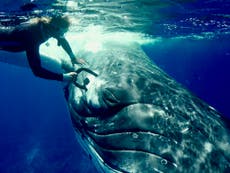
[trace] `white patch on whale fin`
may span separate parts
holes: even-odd
[[[29,65],[27,61],[25,52],[13,53],[5,51],[0,50],[0,62],[9,64],[18,66],[23,67],[29,68]]]
[[[54,72],[61,72],[62,70],[61,65],[62,59],[66,57],[66,55],[64,55],[62,56],[61,52],[63,52],[52,39],[50,40],[53,43],[48,45],[44,44],[41,45],[39,50],[41,58],[41,63],[43,68],[50,70]],[[1,62],[18,66],[28,68],[30,68],[27,60],[26,53],[24,52],[9,52],[2,50],[0,52],[0,62]]]

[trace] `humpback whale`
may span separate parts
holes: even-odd
[[[108,40],[102,46],[88,45],[90,47],[95,46],[93,51],[79,52],[88,63],[90,68],[96,75],[83,70],[79,74],[74,83],[70,83],[66,88],[67,97],[66,97],[68,104],[73,126],[76,132],[76,137],[94,163],[99,172],[108,172],[115,173],[119,172],[126,173],[179,172],[229,172],[230,168],[230,136],[229,129],[219,113],[213,108],[201,100],[192,93],[178,83],[151,61],[138,44]],[[145,27],[152,24],[151,20],[143,20],[149,17],[162,20],[159,14],[155,14],[156,10],[147,9],[148,6],[155,6],[157,1],[117,1],[123,5],[124,12],[115,9],[119,6],[113,2],[107,9],[105,3],[100,5],[95,1],[90,1],[88,7],[86,3],[79,3],[80,12],[78,18],[85,20],[80,20],[80,26],[84,27],[93,22],[97,24],[102,24],[115,31],[119,28],[135,31],[143,31]],[[43,59],[49,61],[50,57],[56,57],[55,61],[65,54],[57,55],[50,54]],[[56,48],[52,49],[52,43],[48,48],[54,50],[52,53],[61,53]],[[119,13],[123,13],[125,19],[129,18],[131,22],[119,17],[123,15],[115,16]],[[92,41],[102,38],[96,37],[94,32]],[[0,57],[1,61],[9,62],[9,59],[5,59]],[[71,45],[78,44],[79,40],[78,38]],[[132,3],[136,4],[135,8],[131,8]],[[80,87],[75,85],[76,83],[86,87]],[[129,10],[135,15],[130,15]],[[81,15],[84,10],[86,15]],[[163,5],[157,4],[158,8]],[[52,66],[50,62],[45,63]],[[21,65],[26,66],[25,62]],[[142,10],[138,9],[142,6]],[[88,81],[85,85],[84,81]]]
[[[86,78],[89,82],[86,86],[87,89],[83,89],[71,84],[68,87],[68,96],[67,100],[72,120],[79,142],[90,156],[100,172],[127,172],[131,173],[174,172],[226,172],[230,170],[230,135],[229,130],[218,112],[213,108],[201,100],[178,83],[158,67],[148,57],[139,46],[133,43],[127,44],[123,44],[109,41],[103,44],[103,49],[96,52],[85,52],[84,57],[88,62],[91,69],[98,75],[93,75],[83,70],[76,80],[81,84]]]

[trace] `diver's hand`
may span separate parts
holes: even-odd
[[[76,72],[70,72],[68,73],[64,73],[63,76],[63,81],[68,81],[66,82],[73,81],[75,76],[77,75]]]
[[[86,63],[87,62],[83,59],[79,58],[75,58],[73,59],[72,60],[72,64],[76,64],[85,65]]]

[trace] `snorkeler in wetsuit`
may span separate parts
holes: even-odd
[[[27,58],[30,66],[34,74],[39,77],[47,79],[62,81],[68,81],[72,80],[76,73],[72,72],[61,74],[55,73],[45,69],[41,65],[41,61],[40,57],[39,50],[40,45],[52,37],[56,38],[58,42],[58,46],[62,46],[62,47],[67,53],[71,59],[72,63],[84,64],[84,60],[76,58],[73,53],[69,44],[65,38],[64,33],[68,30],[70,23],[67,17],[58,16],[51,18],[46,18],[44,17],[31,19],[27,22],[21,24],[15,27],[4,27],[0,28],[0,49],[5,51],[14,52],[26,51]]]

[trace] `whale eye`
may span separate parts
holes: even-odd
[[[104,89],[102,94],[102,98],[105,104],[110,107],[121,107],[136,103],[138,102],[138,100],[133,93],[128,90],[127,90],[123,88],[116,87],[114,88],[108,88]]]
[[[103,93],[103,97],[102,97],[104,102],[105,102],[106,105],[112,107],[117,105],[118,103],[119,105],[119,100],[117,100],[117,99],[114,95],[109,89],[105,89]]]

